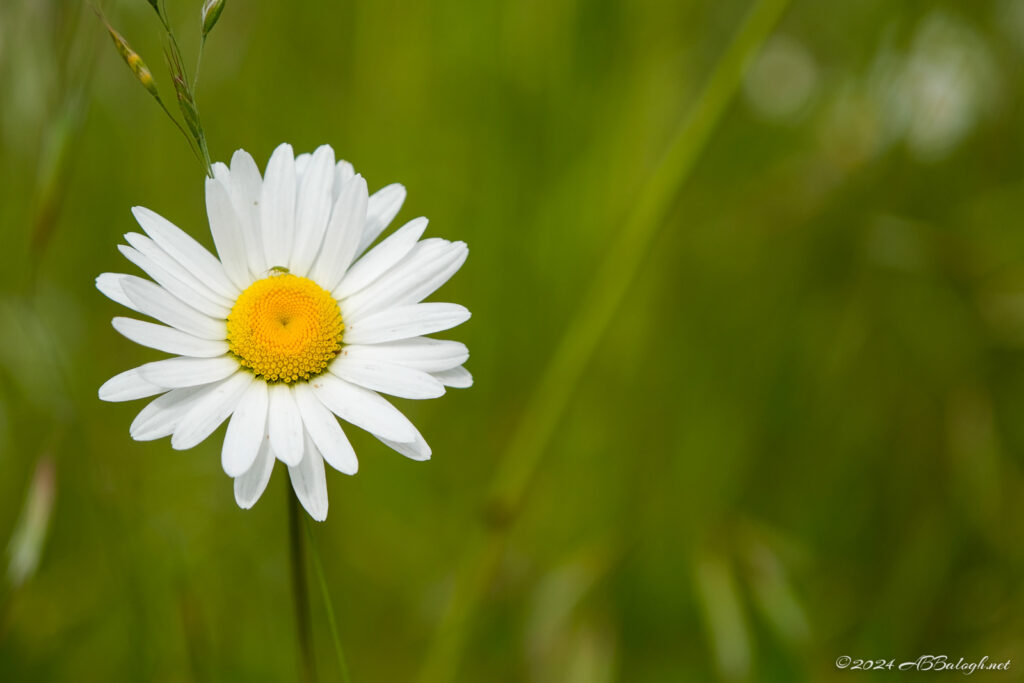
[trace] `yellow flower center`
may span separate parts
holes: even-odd
[[[268,382],[293,382],[309,379],[323,372],[340,350],[344,326],[338,304],[331,295],[312,280],[290,274],[278,274],[255,282],[239,295],[227,319],[227,338],[231,352],[237,356],[241,364]]]

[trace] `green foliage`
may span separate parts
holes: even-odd
[[[305,152],[327,141],[377,188],[401,181],[410,193],[397,221],[429,216],[428,234],[468,241],[471,258],[437,298],[467,304],[475,317],[450,335],[469,344],[475,387],[429,402],[397,401],[433,445],[433,461],[413,464],[350,428],[362,467],[355,478],[329,472],[330,519],[313,529],[353,681],[406,681],[419,677],[469,553],[496,527],[505,535],[467,630],[457,681],[837,681],[836,657],[913,659],[922,654],[1015,659],[1021,639],[1024,501],[1024,228],[1020,227],[1024,18],[1017,3],[794,2],[720,114],[684,185],[667,187],[660,218],[618,307],[616,281],[595,288],[595,276],[620,277],[612,262],[665,154],[752,5],[745,1],[524,0],[506,3],[251,3],[221,16],[203,68],[202,127],[214,161],[243,146],[262,163],[282,140]],[[124,312],[91,287],[96,273],[131,269],[114,247],[134,226],[128,207],[150,206],[210,246],[199,173],[178,133],[155,114],[89,12],[55,1],[0,3],[0,223],[8,264],[0,274],[0,533],[7,545],[38,485],[37,462],[53,468],[52,508],[21,587],[5,586],[0,613],[0,679],[20,681],[282,681],[296,678],[295,628],[289,585],[285,471],[279,464],[265,497],[250,512],[237,509],[219,458],[220,432],[191,452],[129,439],[128,424],[144,403],[103,404],[95,392],[105,378],[161,355],[117,337],[108,320]],[[569,329],[594,353],[571,378],[556,420],[531,418],[539,382]],[[147,3],[121,3],[107,11],[143,55],[165,48]],[[491,488],[514,439],[546,444],[530,478],[498,481],[499,507]],[[316,590],[311,597],[321,680],[338,679],[328,616]],[[203,39],[192,3],[170,3],[167,22],[184,27],[180,54],[195,55]],[[606,329],[571,327],[582,309],[608,304]],[[523,424],[540,424],[549,434],[519,434]]]

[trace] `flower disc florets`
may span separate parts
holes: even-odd
[[[309,279],[289,274],[277,274],[255,282],[239,295],[227,319],[227,339],[230,350],[244,366],[266,381],[290,383],[309,379],[323,372],[339,352],[344,326],[338,304],[331,294]]]

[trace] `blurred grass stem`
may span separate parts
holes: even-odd
[[[647,250],[742,80],[746,66],[772,32],[790,0],[757,0],[709,77],[688,115],[684,118],[621,231],[613,243],[539,381],[502,456],[493,483],[488,511],[490,526],[469,543],[456,585],[426,658],[420,679],[421,683],[440,683],[455,680],[477,607],[500,564],[508,533],[524,502],[526,494],[555,431],[565,415],[570,398],[635,279]]]
[[[299,653],[300,680],[304,683],[312,683],[316,680],[315,671],[315,663],[311,630],[311,619],[302,538],[300,515],[304,514],[293,491],[289,486],[288,499],[292,590],[295,612]]]

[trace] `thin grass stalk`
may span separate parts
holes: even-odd
[[[478,606],[500,564],[509,529],[517,517],[549,443],[584,372],[637,275],[645,254],[740,84],[747,64],[769,37],[790,0],[757,0],[720,58],[689,114],[684,118],[619,235],[613,243],[539,381],[511,439],[501,457],[491,489],[487,529],[470,543],[460,567],[459,577],[426,658],[419,680],[423,683],[448,683],[455,680]]]
[[[192,86],[193,97],[197,99],[197,90],[202,60],[206,41],[206,35],[203,35],[200,40],[200,43],[197,55],[196,65],[194,71]]]

